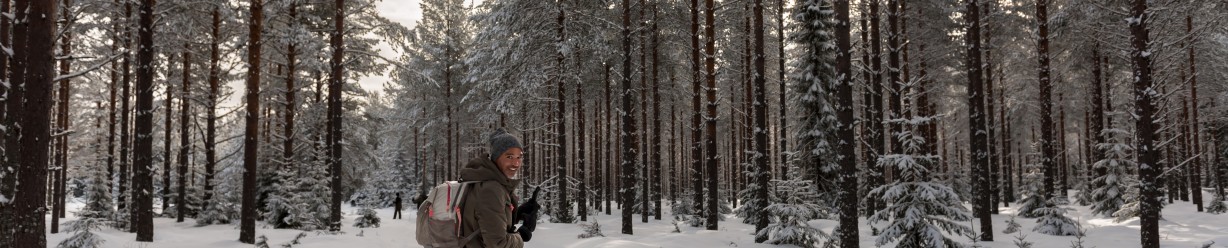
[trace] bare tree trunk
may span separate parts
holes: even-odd
[[[880,28],[879,0],[869,0],[869,10],[870,26],[869,30],[870,54],[871,81],[866,83],[871,88],[868,118],[870,128],[871,156],[866,162],[871,174],[869,179],[871,188],[884,185],[887,179],[887,167],[880,166],[875,162],[886,150],[887,137],[885,135],[891,132],[890,127],[884,125],[884,105],[883,100],[885,92],[883,88],[882,62]],[[867,200],[868,210],[871,215],[886,207],[881,197],[871,196]]]
[[[986,148],[988,141],[987,133],[985,133],[987,116],[985,114],[984,84],[982,78],[982,71],[980,29],[980,15],[978,0],[967,0],[967,18],[970,22],[965,36],[967,49],[969,88],[968,92],[971,109],[969,124],[971,136],[972,162],[974,181],[975,192],[973,201],[975,218],[980,219],[981,228],[979,237],[981,241],[993,241],[992,221],[990,217],[990,207],[989,162],[989,155]]]
[[[1048,0],[1036,0],[1036,17],[1038,21],[1038,48],[1040,92],[1039,101],[1041,105],[1040,115],[1041,115],[1041,142],[1043,175],[1044,175],[1042,191],[1041,195],[1045,197],[1046,201],[1056,195],[1054,188],[1054,179],[1056,175],[1055,166],[1056,153],[1054,147],[1054,126],[1052,118],[1052,108],[1050,74],[1049,60],[1048,49],[1049,51],[1048,28],[1047,22],[1048,18],[1047,9]]]
[[[707,209],[705,226],[707,230],[718,230],[719,205],[718,200],[718,162],[720,158],[714,151],[718,151],[716,139],[716,122],[717,112],[715,59],[716,55],[715,45],[714,14],[716,7],[713,0],[706,0],[704,35],[706,39],[705,60],[707,86],[706,90],[707,104],[707,115],[705,119],[705,133],[706,151],[710,151],[706,159],[707,185],[708,198],[706,205]]]
[[[765,40],[764,27],[763,5],[762,0],[755,0],[753,8],[754,50],[754,74],[753,78],[754,84],[754,144],[755,149],[754,162],[759,169],[753,179],[760,186],[756,193],[757,197],[762,203],[761,207],[766,207],[770,203],[769,196],[769,182],[772,177],[767,148],[768,144],[767,103],[766,95],[765,60],[764,44]],[[769,223],[769,212],[760,208],[755,226],[756,233],[766,228]],[[768,240],[768,235],[764,233],[755,237],[755,243],[761,243]]]
[[[701,121],[703,117],[701,110],[701,77],[704,76],[701,69],[701,64],[699,20],[699,0],[691,0],[691,24],[690,28],[691,34],[691,57],[692,79],[692,107],[693,113],[692,118],[691,131],[691,177],[692,181],[693,215],[697,218],[704,210],[704,193],[702,184],[703,172],[703,152],[701,126]]]
[[[191,68],[191,52],[188,43],[185,42],[183,56],[183,69],[182,92],[180,98],[181,103],[180,120],[180,143],[178,176],[177,213],[176,222],[183,222],[187,213],[186,188],[186,181],[188,170],[188,162],[191,143],[189,132],[189,126],[191,109],[190,104],[192,99],[190,78]],[[169,184],[165,187],[169,188]]]
[[[133,174],[133,221],[132,226],[137,234],[136,241],[143,242],[153,242],[152,203],[152,169],[153,93],[153,78],[154,74],[153,59],[153,18],[154,0],[142,0],[139,7],[139,19],[137,61],[136,102],[136,109]]]
[[[65,189],[65,173],[67,166],[67,135],[62,135],[53,138],[54,147],[54,165],[55,169],[52,170],[53,190],[53,194],[52,198],[53,204],[51,227],[50,233],[58,233],[59,229],[59,219],[64,218],[63,214],[65,207],[64,203]],[[58,99],[55,105],[57,108],[55,120],[56,126],[52,133],[63,133],[69,130],[68,114],[70,103],[69,95],[70,97],[71,80],[66,79],[58,82],[59,88],[59,92],[55,94]],[[61,53],[60,56],[71,56],[72,52],[72,33],[64,33],[60,48]],[[60,60],[60,75],[66,75],[71,73],[71,60]],[[71,1],[65,0],[61,9],[63,16],[69,16],[68,7],[71,6]]]
[[[160,196],[162,203],[162,209],[164,212],[169,209],[170,195],[172,191],[170,186],[171,170],[170,164],[173,162],[171,150],[172,148],[173,132],[172,121],[174,116],[172,112],[173,108],[174,85],[170,80],[166,80],[166,95],[164,98],[164,108],[166,112],[164,118],[163,154],[162,159],[163,168],[162,183],[163,188],[161,189]],[[167,74],[169,74],[175,63],[174,63],[173,53],[168,56]],[[182,77],[186,78],[189,73],[183,73]],[[189,62],[183,61],[185,68]]]
[[[123,81],[121,101],[120,156],[120,168],[117,192],[117,208],[119,212],[128,211],[126,197],[129,193],[128,190],[129,168],[130,162],[129,157],[132,155],[131,144],[130,114],[133,112],[130,107],[129,102],[131,98],[131,61],[132,57],[131,32],[130,22],[131,18],[131,1],[125,1],[125,17],[121,26],[124,30],[122,34],[122,41],[125,53],[122,68],[122,81]],[[132,232],[135,230],[130,228],[128,231]],[[129,226],[132,221],[130,217]]]
[[[340,231],[341,225],[341,206],[343,186],[341,180],[344,173],[341,168],[342,150],[341,142],[342,128],[342,91],[344,72],[343,62],[345,49],[343,41],[345,6],[345,0],[335,0],[334,29],[332,31],[330,44],[333,52],[330,62],[331,72],[329,85],[328,116],[329,123],[328,142],[330,171],[332,187],[329,230],[335,232]]]
[[[21,25],[16,25],[13,31],[13,72],[18,72],[9,79],[12,90],[7,101],[17,101],[24,109],[17,126],[12,126],[16,130],[19,146],[16,154],[20,154],[20,158],[10,158],[18,161],[17,174],[18,184],[13,199],[11,213],[15,213],[11,220],[15,223],[25,223],[13,229],[12,243],[19,247],[46,247],[44,217],[47,211],[45,207],[48,153],[50,137],[50,114],[52,102],[52,90],[54,71],[54,41],[57,1],[38,1],[18,0],[14,8],[28,11],[15,11],[15,19],[27,21]],[[15,105],[10,105],[10,110],[16,110]]]
[[[1127,18],[1131,36],[1131,44],[1130,57],[1132,57],[1134,94],[1135,99],[1136,133],[1140,198],[1139,215],[1141,220],[1140,226],[1141,246],[1145,248],[1155,248],[1159,247],[1158,219],[1162,206],[1159,201],[1159,190],[1155,180],[1159,174],[1159,155],[1154,143],[1157,129],[1154,116],[1157,112],[1155,102],[1158,96],[1152,85],[1152,73],[1149,40],[1149,31],[1146,25],[1150,18],[1146,0],[1133,0],[1131,8],[1131,18]]]
[[[602,135],[603,144],[603,154],[607,151],[611,151],[615,150],[611,146],[611,140],[617,140],[610,134],[614,126],[613,120],[610,115],[614,111],[611,107],[611,84],[613,83],[610,79],[610,75],[611,65],[604,65],[605,73],[604,82],[604,110],[605,114],[602,123],[603,128]],[[604,167],[599,174],[601,184],[601,195],[600,200],[604,205],[605,215],[611,215],[611,203],[616,197],[607,197],[613,192],[610,181],[614,181],[613,174],[612,161],[617,161],[617,159],[608,161],[599,159]],[[611,155],[618,154],[615,152],[611,152]]]
[[[206,114],[206,132],[204,137],[205,155],[205,167],[203,185],[202,189],[204,195],[201,199],[201,203],[200,210],[206,211],[212,196],[214,170],[216,162],[216,144],[215,140],[217,119],[216,113],[220,82],[220,71],[219,67],[220,59],[219,47],[220,39],[220,7],[215,7],[212,13],[212,25],[210,45],[210,65],[208,77],[209,89]]]
[[[652,109],[653,113],[652,122],[651,148],[653,168],[651,183],[652,200],[654,203],[654,220],[661,220],[662,214],[661,173],[662,169],[661,150],[661,133],[660,110],[661,106],[659,69],[658,68],[660,63],[659,52],[659,36],[657,15],[658,11],[658,7],[655,1],[652,5],[652,13],[653,17],[651,29],[652,35],[652,94],[653,102]]]
[[[576,129],[578,133],[576,141],[578,146],[577,153],[578,160],[576,162],[577,174],[580,178],[579,182],[577,199],[578,213],[582,222],[587,221],[588,211],[588,175],[586,167],[589,163],[586,156],[586,150],[585,143],[586,139],[585,132],[586,128],[585,123],[585,109],[583,89],[583,84],[576,84],[576,105],[578,125]]]
[[[635,193],[632,189],[635,182],[635,166],[637,158],[636,143],[636,129],[635,118],[630,112],[636,97],[632,94],[631,79],[631,51],[632,43],[631,24],[630,20],[631,16],[630,0],[623,0],[622,36],[623,54],[623,69],[621,86],[622,86],[621,100],[622,106],[619,110],[620,117],[622,121],[622,129],[619,133],[622,141],[622,157],[620,174],[621,182],[620,190],[621,204],[627,204],[632,201]],[[621,215],[622,226],[621,233],[629,235],[633,234],[632,223],[632,211],[628,209],[631,205],[624,205]]]
[[[287,65],[288,69],[285,83],[286,85],[284,123],[283,163],[282,167],[288,170],[297,168],[297,162],[294,149],[297,138],[295,135],[295,119],[298,106],[297,101],[297,96],[298,88],[296,85],[297,65],[297,42],[291,40],[287,46]],[[292,2],[289,11],[291,25],[297,25],[298,20],[297,13],[298,2]],[[415,129],[415,135],[417,134]]]
[[[1197,87],[1197,75],[1195,55],[1193,41],[1188,41],[1188,59],[1190,88],[1189,89],[1190,93],[1191,105],[1194,110],[1190,118],[1190,133],[1192,140],[1192,153],[1200,157],[1191,161],[1193,175],[1190,180],[1192,189],[1194,189],[1193,199],[1198,212],[1203,212],[1204,208],[1202,194],[1202,168],[1201,170],[1202,158],[1201,140],[1199,137],[1199,119],[1198,115],[1199,111]],[[1187,33],[1187,37],[1192,38],[1192,15],[1187,15],[1186,21]]]
[[[556,55],[556,65],[558,69],[557,73],[554,77],[558,95],[557,110],[555,117],[555,124],[558,131],[555,138],[559,155],[555,160],[556,164],[556,172],[560,174],[556,179],[556,183],[558,190],[556,200],[556,207],[555,218],[565,223],[570,223],[573,217],[571,213],[572,205],[569,199],[567,160],[568,153],[566,120],[565,120],[567,105],[564,79],[566,71],[565,66],[565,54],[560,50]],[[558,27],[557,31],[558,37],[557,43],[561,46],[566,40],[565,23],[566,17],[561,1],[556,19]]]
[[[779,124],[777,132],[779,145],[777,151],[780,155],[779,160],[780,172],[780,176],[789,175],[788,164],[788,131],[787,104],[788,100],[786,94],[788,90],[786,84],[787,80],[786,75],[786,66],[787,56],[785,50],[786,44],[786,36],[784,32],[786,28],[784,24],[785,14],[786,10],[784,6],[785,0],[777,0],[777,6],[778,12],[776,17],[777,21],[778,51],[778,55],[779,111]]]
[[[857,222],[857,193],[858,183],[856,173],[856,152],[854,144],[854,115],[852,82],[851,78],[852,72],[851,55],[852,57],[849,1],[836,1],[834,5],[835,15],[835,36],[838,49],[836,56],[836,74],[839,81],[836,86],[837,117],[840,124],[836,133],[839,147],[838,163],[842,172],[839,178],[839,225],[836,232],[842,248],[853,248],[859,246]]]
[[[261,33],[263,29],[263,0],[251,0],[249,10],[250,16],[248,28],[248,43],[247,62],[248,70],[246,82],[246,96],[247,100],[245,124],[246,128],[244,139],[244,165],[240,233],[239,241],[244,243],[251,244],[255,242],[256,196],[257,179],[259,168],[259,145],[261,105],[260,86],[262,40]]]

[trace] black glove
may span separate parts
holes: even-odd
[[[532,219],[525,219],[525,223],[515,232],[519,233],[525,243],[526,242],[530,241],[532,237],[532,232],[534,231],[536,223],[536,215],[532,215]]]
[[[513,225],[524,220],[527,225],[530,216],[535,227],[535,223],[537,219],[537,216],[541,207],[537,201],[537,197],[540,187],[539,187],[534,190],[531,198],[519,206],[515,208],[513,215]]]

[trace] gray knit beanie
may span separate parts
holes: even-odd
[[[491,161],[496,161],[501,154],[512,148],[523,148],[519,139],[513,135],[508,133],[503,128],[497,128],[489,139],[491,153],[489,154]]]

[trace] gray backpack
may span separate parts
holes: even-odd
[[[418,208],[416,227],[416,239],[419,244],[427,248],[463,247],[475,238],[479,232],[475,232],[464,237],[460,235],[462,222],[461,209],[468,189],[481,182],[466,182],[448,181],[438,185],[431,189],[426,198]]]

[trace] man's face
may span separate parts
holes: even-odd
[[[514,147],[507,150],[500,155],[498,157],[495,162],[501,172],[509,178],[514,178],[519,171],[522,165],[522,157],[523,153],[521,148],[516,148]]]

